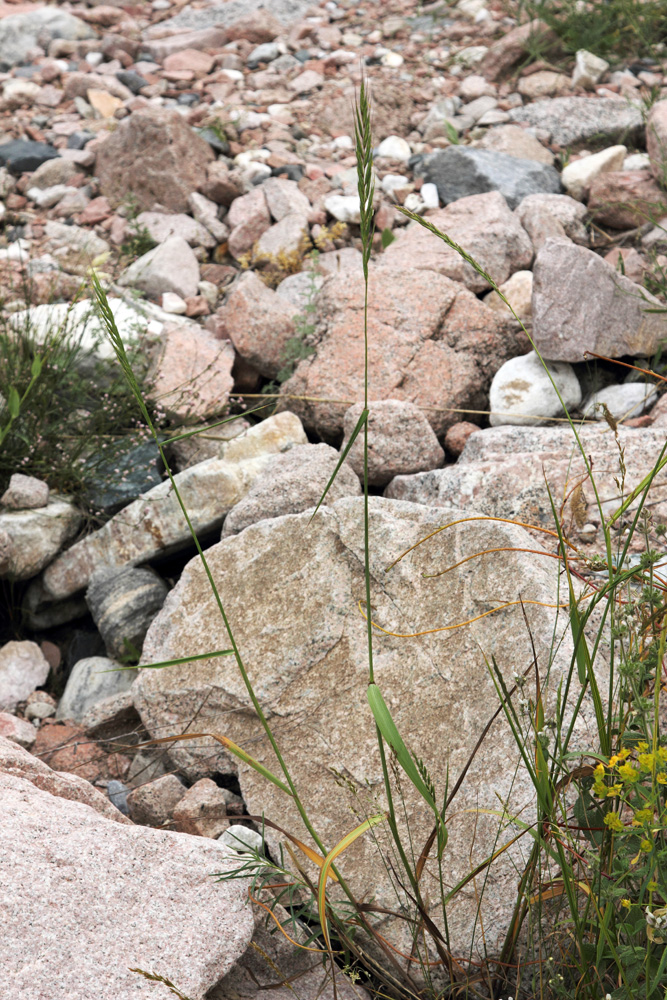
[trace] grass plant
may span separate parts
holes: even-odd
[[[365,282],[364,331],[364,406],[352,436],[364,441],[364,565],[369,709],[376,723],[378,760],[382,770],[385,811],[367,817],[336,844],[324,843],[308,813],[307,789],[298,789],[246,669],[242,652],[172,474],[168,472],[217,605],[230,648],[215,655],[233,655],[253,709],[274,751],[275,767],[270,771],[237,746],[233,751],[295,802],[304,830],[284,832],[284,850],[278,860],[248,849],[222,878],[250,878],[250,898],[269,911],[285,905],[289,918],[276,927],[298,946],[315,950],[333,975],[362,983],[374,996],[426,1000],[448,997],[575,997],[584,1000],[662,1000],[667,991],[667,741],[661,727],[663,664],[667,634],[667,573],[661,568],[667,529],[653,512],[653,480],[667,461],[667,443],[656,457],[652,472],[637,484],[627,482],[623,446],[612,417],[609,432],[618,446],[617,508],[609,514],[578,426],[570,419],[573,452],[582,458],[585,470],[563,497],[552,495],[553,530],[538,529],[553,542],[561,606],[548,663],[520,663],[510,683],[492,659],[487,662],[499,699],[465,766],[457,775],[435,774],[410,751],[411,734],[399,732],[373,670],[376,627],[372,620],[368,471],[368,303],[372,290],[370,264],[373,233],[372,117],[368,88],[362,83],[354,119],[361,217],[362,264]],[[506,835],[487,858],[453,887],[441,865],[453,803],[494,720],[503,715],[516,746],[516,763],[529,775],[534,793],[532,820],[511,813],[505,804],[493,810]],[[453,954],[448,941],[447,906],[472,882],[482,894],[486,876],[519,839],[530,845],[523,868],[516,873],[516,904],[499,954]],[[357,899],[335,864],[350,844],[385,822],[391,834],[391,865],[405,905],[401,912],[413,944],[407,957],[377,931],[368,904]],[[143,421],[163,447],[98,279],[93,284],[102,317]],[[580,506],[583,487],[594,496],[603,542],[595,556],[582,552],[567,527]],[[422,846],[401,834],[402,798],[417,794],[433,813],[433,831]],[[466,251],[424,218],[402,211],[454,250],[501,294],[492,279]],[[422,877],[432,851],[440,867],[439,899],[427,898]],[[569,644],[572,653],[555,689],[550,674],[557,654]],[[178,988],[155,973],[140,973],[179,995]],[[305,857],[320,869],[317,882],[306,871]],[[310,928],[305,942],[296,943],[295,926]],[[160,742],[196,738],[190,734],[163,738]],[[453,527],[444,516],[441,532]],[[316,848],[302,843],[308,835]]]

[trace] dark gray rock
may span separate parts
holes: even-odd
[[[134,94],[138,94],[145,87],[149,85],[147,80],[137,72],[132,70],[121,70],[116,73],[116,78]]]
[[[415,166],[415,174],[422,177],[428,182],[436,184],[441,201],[448,204],[461,198],[493,191],[499,191],[513,210],[527,196],[539,193],[561,193],[560,176],[554,167],[531,160],[524,160],[494,151],[453,145],[426,155]]]
[[[164,581],[150,568],[127,568],[122,570],[102,568],[94,574],[86,592],[86,601],[109,654],[118,659],[127,658],[133,648],[140,651],[149,625],[164,603],[168,590]]]
[[[642,116],[638,101],[636,106],[626,101],[609,98],[561,97],[533,102],[523,107],[510,110],[509,114],[512,121],[523,122],[550,133],[551,141],[563,147],[595,138],[605,142],[631,140],[639,137],[643,129]]]
[[[67,148],[79,150],[84,149],[88,142],[95,138],[95,133],[84,131],[76,131],[69,136],[67,143]]]
[[[110,801],[124,815],[129,816],[129,811],[127,803],[127,797],[130,789],[119,780],[113,779],[109,781],[107,788],[107,793]]]
[[[58,150],[49,144],[30,140],[13,140],[6,143],[0,144],[0,165],[6,166],[11,173],[17,175],[26,172],[34,172],[42,163],[59,156]]]
[[[129,448],[126,443],[122,442],[112,449],[112,454],[103,460],[91,460],[84,469],[86,488],[86,498],[92,510],[108,516],[115,513],[136,499],[143,493],[160,484],[162,480],[161,470],[162,465],[158,449],[154,441],[150,440]]]

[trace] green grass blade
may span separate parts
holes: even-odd
[[[342,453],[331,477],[329,480],[310,520],[311,522],[317,513],[325,498],[329,490],[333,484],[341,467],[347,456],[359,433],[366,422],[370,411],[366,407],[362,412],[351,436],[345,448]]]

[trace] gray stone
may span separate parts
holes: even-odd
[[[0,504],[7,508],[16,510],[37,509],[46,507],[49,499],[49,488],[46,483],[34,477],[24,475],[20,473],[16,473],[11,476],[9,486],[0,499]]]
[[[549,194],[530,195],[521,202],[515,213],[523,227],[530,236],[534,246],[537,251],[549,237],[571,239],[575,244],[588,245],[589,238],[584,222],[587,215],[586,206],[567,195]]]
[[[194,1000],[201,1000],[245,952],[254,931],[252,911],[247,904],[247,884],[242,881],[213,882],[210,872],[225,872],[236,863],[218,843],[167,831],[147,829],[109,820],[86,804],[54,796],[24,778],[2,772],[0,776],[2,860],[2,880],[6,896],[0,969],[6,994],[17,1000],[46,996],[83,997],[94,994],[96,1000],[130,1000],[151,994],[150,986],[132,968],[158,971]],[[122,820],[126,819],[105,797],[95,793]],[[27,947],[35,960],[26,960]]]
[[[25,172],[34,171],[44,162],[58,156],[58,150],[48,144],[30,140],[13,140],[0,145],[0,164],[6,167],[12,174],[19,175]],[[0,24],[5,26],[10,18],[4,18]]]
[[[569,427],[531,427],[505,426],[478,431],[470,436],[457,464],[412,476],[396,477],[384,492],[388,498],[494,517],[508,518],[554,530],[552,499],[559,505],[570,492],[574,483],[582,482],[584,499],[592,517],[598,521],[599,515],[592,491],[586,484],[586,469]],[[621,503],[618,484],[621,474],[618,445],[613,432],[605,423],[589,422],[578,430],[585,452],[592,460],[604,514],[611,515]],[[626,483],[637,483],[652,470],[654,458],[664,446],[664,430],[651,428],[633,429],[620,426],[618,432],[626,466]],[[656,523],[667,520],[667,502],[660,499],[652,509]],[[664,497],[667,473],[663,469],[655,479],[656,497]]]
[[[30,179],[30,188],[46,189],[55,185],[67,184],[81,170],[74,163],[59,156],[55,158],[46,160],[34,171]]]
[[[276,177],[271,177],[264,182],[261,188],[265,196],[267,205],[271,215],[275,222],[279,222],[287,216],[294,213],[307,217],[312,209],[307,197],[299,188],[296,182],[287,179]]]
[[[269,14],[287,26],[301,18],[312,4],[307,0],[228,0],[224,3],[215,3],[203,9],[188,8],[166,21],[161,23],[160,28],[172,31],[199,30],[220,25],[229,26],[241,19],[250,19],[253,14]]]
[[[249,525],[266,518],[274,518],[286,514],[296,514],[313,507],[318,503],[339,461],[339,455],[335,449],[325,444],[303,444],[272,458],[245,496],[228,514],[223,525],[222,537],[237,533]],[[324,503],[330,504],[343,497],[358,495],[361,489],[357,476],[347,462],[342,465]]]
[[[294,305],[298,315],[307,316],[309,306],[313,304],[319,290],[322,286],[324,277],[313,270],[308,269],[289,276],[283,279],[276,289],[277,294],[286,299]]]
[[[442,466],[444,460],[444,453],[431,426],[422,411],[411,402],[390,399],[371,403],[368,421],[368,481],[371,486],[385,486],[396,475],[412,473]],[[362,429],[349,452],[347,460],[362,481],[364,472],[364,433]],[[340,448],[342,453],[357,424],[364,404],[355,404],[346,412],[344,420],[344,438]]]
[[[255,851],[260,854],[264,852],[264,843],[260,834],[256,831],[245,826],[235,824],[230,826],[219,838],[220,842],[238,852],[242,853],[248,849]]]
[[[71,225],[53,220],[47,220],[44,229],[48,248],[56,248],[65,247],[74,254],[84,257],[87,264],[96,257],[110,251],[110,244],[89,229],[75,225]],[[73,308],[90,308],[89,303],[79,302]],[[53,310],[54,306],[47,305],[36,309],[44,308]],[[63,309],[70,309],[69,304],[64,304]]]
[[[533,338],[536,347],[544,357],[553,360],[576,362],[583,360],[586,350],[610,357],[633,356],[652,356],[667,336],[667,314],[650,310],[664,308],[658,299],[646,290],[618,272],[606,261],[588,249],[550,238],[539,251],[534,266],[533,309]]]
[[[20,702],[24,702],[35,689],[46,682],[50,669],[49,664],[36,643],[29,641],[11,641],[0,647],[0,711],[14,711]]]
[[[136,670],[121,669],[121,664],[111,659],[99,656],[92,656],[77,661],[72,669],[56,712],[56,718],[80,722],[91,708],[104,699],[129,690],[136,676]]]
[[[127,802],[128,812],[133,822],[151,826],[161,826],[171,821],[174,809],[186,793],[186,788],[174,774],[167,774],[150,781],[146,782],[133,789],[127,796]]]
[[[525,122],[550,134],[551,141],[563,147],[595,138],[616,141],[638,138],[643,128],[642,112],[641,107],[628,101],[610,98],[561,97],[552,99],[536,101],[519,108],[510,109],[510,119],[517,122]]]
[[[149,491],[102,527],[77,543],[59,557],[50,567],[42,582],[44,594],[54,600],[61,600],[88,586],[94,570],[103,565],[116,568],[144,563],[159,553],[168,553],[191,544],[191,536],[170,483],[166,481]],[[202,533],[219,528],[226,514],[245,494],[270,457],[288,445],[306,443],[306,437],[299,419],[293,413],[280,413],[253,427],[245,434],[224,444],[221,457],[207,460],[176,475],[175,479],[195,531]]]
[[[265,711],[280,718],[279,745],[324,844],[334,844],[353,827],[349,810],[377,812],[385,806],[376,730],[367,702],[367,633],[358,604],[364,593],[364,499],[350,497],[322,511],[310,525],[310,513],[261,522],[209,549],[206,555]],[[427,577],[483,549],[502,546],[535,548],[535,543],[524,530],[512,525],[473,521],[458,524],[407,555],[388,573],[388,564],[444,523],[442,510],[370,498],[371,598],[374,621],[391,634],[375,633],[376,677],[399,729],[434,778],[440,799],[448,765],[450,776],[459,773],[499,701],[484,660],[494,657],[507,679],[533,656],[519,604],[465,628],[412,637],[414,633],[466,621],[502,601],[525,599],[556,604],[558,580],[550,561],[517,550],[486,558],[482,567],[449,573],[434,580]],[[142,673],[135,684],[135,703],[149,732],[159,733],[166,722],[178,732],[198,708],[198,729],[223,733],[271,767],[275,759],[257,717],[237,708],[248,703],[244,685],[230,657]],[[453,885],[498,846],[498,821],[484,810],[497,811],[498,795],[510,812],[535,797],[509,728],[499,720],[485,738],[484,753],[473,761],[448,824],[449,838],[442,860],[444,881]],[[220,634],[219,615],[199,559],[190,561],[147,636],[145,651],[156,660],[212,650]],[[486,947],[492,951],[503,941],[516,901],[516,857],[510,848],[485,874],[485,893],[458,894],[447,907],[451,951],[468,953],[481,908]],[[377,906],[395,905],[395,891],[382,859],[389,832],[383,824],[340,857],[340,869],[357,897],[371,891]],[[239,781],[250,815],[263,812],[297,835],[302,823],[291,799],[246,766],[239,767]],[[525,604],[538,658],[548,660],[557,613],[551,607]],[[415,843],[424,843],[434,821],[418,795],[402,782],[402,796]],[[208,748],[181,743],[172,753],[193,777],[209,773]],[[565,638],[551,667],[549,683],[554,689],[571,664],[566,622],[562,622]],[[264,832],[271,851],[279,849],[280,836],[269,828]],[[583,717],[595,725],[588,704]],[[437,878],[437,861],[426,863]]]
[[[0,64],[10,67],[23,62],[31,49],[40,45],[42,38],[53,39],[81,40],[95,37],[95,33],[91,27],[70,13],[53,6],[34,9],[27,13],[14,14],[4,18],[0,23]]]
[[[107,792],[110,802],[124,815],[129,815],[127,803],[127,795],[130,790],[123,782],[113,779],[108,782]]]
[[[144,637],[151,622],[161,607],[168,592],[167,585],[152,568],[127,568],[119,571],[102,566],[92,577],[86,593],[86,601],[110,656],[119,659],[125,658],[136,650],[140,652]]]
[[[553,153],[542,144],[531,132],[516,125],[507,124],[489,129],[482,138],[473,144],[477,147],[502,153],[519,159],[532,160],[548,165],[553,165],[554,157]]]
[[[181,236],[170,236],[164,242],[136,260],[125,270],[119,280],[119,285],[137,289],[154,298],[158,298],[165,292],[173,292],[185,299],[197,294],[200,277],[198,260],[188,243]]]
[[[216,203],[198,192],[192,192],[188,198],[188,204],[196,221],[208,230],[215,242],[225,242],[229,235],[229,227],[218,218],[218,207]]]
[[[210,249],[215,246],[215,239],[207,228],[190,216],[182,213],[167,214],[159,212],[146,211],[139,214],[136,219],[136,226],[145,228],[156,244],[164,243],[170,236],[176,236],[184,240],[191,246],[200,246]]]
[[[262,258],[272,260],[282,254],[300,254],[306,251],[311,247],[307,216],[296,213],[290,213],[266,230],[255,244],[254,251],[254,257],[261,267]]]
[[[532,160],[526,160],[493,150],[473,148],[456,145],[425,155],[415,168],[415,173],[437,186],[439,197],[446,204],[468,196],[497,190],[504,196],[511,208],[515,208],[526,196],[538,193],[559,193],[561,189],[559,176],[554,167]]]
[[[639,382],[632,382],[623,384],[609,386],[593,393],[585,403],[583,410],[584,416],[592,416],[599,420],[605,420],[604,405],[616,420],[638,417],[649,409],[657,401],[657,394],[656,387]]]
[[[562,416],[563,410],[558,393],[568,411],[578,406],[582,398],[581,388],[572,366],[561,362],[547,362],[548,374],[536,353],[532,351],[527,354],[508,360],[495,375],[491,384],[489,399],[491,427],[506,424],[541,424],[543,418]]]
[[[83,467],[86,500],[91,510],[98,514],[112,515],[162,481],[162,464],[158,448],[153,439],[128,447],[128,439],[110,442],[102,458],[95,456],[88,460]]]

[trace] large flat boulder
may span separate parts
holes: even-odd
[[[0,794],[3,804],[0,823],[2,844],[0,905],[3,915],[3,944],[0,953],[0,969],[6,994],[14,999],[94,997],[98,1000],[135,1000],[148,994],[149,986],[132,968],[139,968],[168,977],[192,1000],[201,1000],[245,952],[254,931],[253,913],[247,904],[247,887],[243,881],[215,882],[210,875],[228,870],[237,864],[221,844],[200,837],[133,826],[118,812],[118,823],[97,808],[102,795],[89,785],[92,795],[88,803],[57,791],[66,779],[54,774],[53,792],[30,779],[30,766],[22,764],[20,748],[11,743],[13,759],[6,768],[2,750],[7,741],[0,739]],[[68,783],[88,785],[68,774]]]
[[[385,808],[375,726],[367,704],[367,635],[358,602],[364,598],[363,499],[346,498],[321,511],[310,524],[311,512],[262,521],[208,549],[207,556],[248,671],[317,831],[329,848],[355,824],[354,815]],[[386,573],[386,567],[404,550],[457,515],[417,505],[370,498],[371,594],[374,621],[389,631],[409,634],[465,621],[507,600],[557,602],[552,561],[519,552],[488,556],[435,580],[424,577],[484,548],[510,545],[536,547],[521,528],[471,520],[439,534]],[[498,702],[484,658],[494,656],[508,679],[532,661],[530,641],[518,606],[468,627],[409,639],[375,633],[375,674],[400,730],[413,752],[423,759],[441,797],[448,766],[450,789]],[[198,731],[224,733],[274,770],[277,761],[251,708],[241,676],[230,656],[140,674],[133,688],[134,702],[149,733],[179,733],[196,711]],[[445,882],[452,885],[497,846],[498,820],[480,811],[508,800],[510,811],[534,798],[506,724],[495,722],[452,808],[444,867]],[[199,560],[191,560],[152,626],[144,644],[144,663],[219,649],[222,624]],[[371,895],[378,905],[396,909],[395,891],[373,838],[361,838],[340,857],[341,869],[357,896]],[[488,948],[493,951],[505,933],[516,898],[516,872],[510,851],[490,872],[480,904]],[[240,787],[251,814],[263,812],[299,838],[310,839],[291,800],[242,763],[239,767]],[[454,899],[447,913],[453,952],[467,955],[482,944],[475,939],[477,900],[473,892]],[[221,769],[211,740],[179,746],[169,752],[193,779]],[[552,607],[525,605],[544,676],[556,617]],[[401,782],[415,849],[421,849],[434,819],[422,800]],[[377,827],[380,846],[386,847],[387,828]],[[271,847],[277,850],[277,834],[265,830]],[[567,637],[559,653],[569,662]],[[552,679],[559,676],[559,662],[552,666]]]

